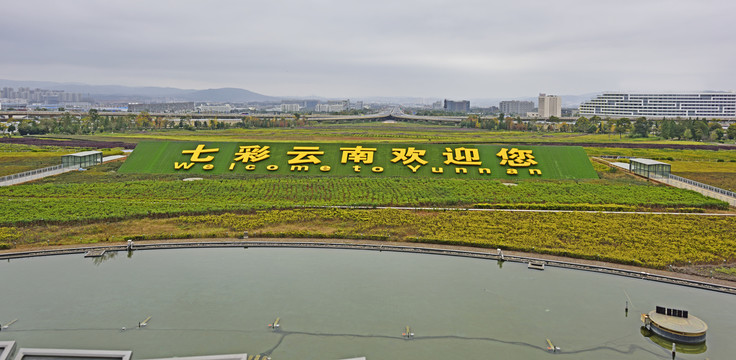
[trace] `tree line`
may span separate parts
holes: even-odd
[[[536,132],[573,132],[593,134],[618,134],[620,138],[624,135],[634,138],[645,138],[651,135],[665,139],[689,140],[698,141],[721,141],[729,139],[736,140],[736,124],[731,124],[727,129],[723,129],[722,125],[716,121],[708,121],[704,119],[673,119],[649,120],[643,117],[632,119],[627,118],[611,119],[605,119],[595,116],[589,118],[582,116],[570,123],[566,122],[559,122],[558,118],[552,117],[547,121],[523,120],[519,117],[513,118],[502,115],[492,118],[482,118],[476,115],[471,115],[460,123],[461,127],[495,130],[529,131]]]
[[[223,122],[216,118],[207,120],[192,120],[191,116],[183,116],[177,120],[173,120],[159,116],[152,116],[146,111],[136,114],[129,114],[121,116],[101,116],[97,110],[93,109],[82,117],[68,113],[63,114],[59,117],[53,117],[37,119],[23,119],[16,125],[12,124],[3,126],[10,133],[17,132],[22,135],[62,134],[75,135],[85,135],[89,134],[164,129],[206,130],[211,129],[244,128],[270,128],[304,126],[307,121],[297,116],[290,118],[262,118],[251,116],[245,116],[238,121]]]

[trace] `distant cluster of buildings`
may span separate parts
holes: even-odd
[[[556,95],[548,95],[540,92],[538,99],[538,105],[536,109],[533,101],[520,101],[516,100],[506,101],[500,101],[499,106],[500,112],[509,115],[516,115],[534,118],[548,118],[553,116],[558,118],[562,116],[562,105],[561,98]]]
[[[562,109],[562,101],[560,96],[540,93],[536,102],[528,100],[517,100],[501,101],[498,107],[482,108],[473,109],[486,113],[500,113],[512,116],[547,119],[551,117],[574,116],[626,117],[673,118],[736,118],[736,92],[658,93],[640,93],[606,92],[580,104],[577,109],[571,108]],[[294,113],[299,112],[332,113],[373,108],[381,108],[382,104],[365,104],[361,101],[353,102],[349,100],[286,99],[279,102],[241,103],[171,102],[149,103],[121,103],[114,105],[94,105],[88,95],[57,90],[3,87],[0,91],[0,110],[16,109],[81,110],[85,111],[91,108],[107,111],[118,111],[162,113],[220,113],[279,112]],[[455,113],[467,113],[471,112],[470,101],[444,99],[431,104],[431,109]],[[429,109],[430,105],[418,105]]]
[[[329,100],[324,102],[324,103],[318,100],[282,100],[279,110],[282,112],[297,112],[301,111],[310,112],[339,112],[351,110],[359,110],[364,108],[363,101],[358,101],[353,103],[348,99],[343,100]]]
[[[54,108],[62,106],[74,107],[88,105],[89,103],[87,98],[84,94],[78,93],[66,92],[62,90],[34,89],[27,87],[20,87],[16,89],[11,87],[3,87],[0,91],[0,109],[5,108],[26,108],[31,107]]]
[[[278,112],[339,112],[364,108],[363,101],[358,101],[353,103],[348,99],[343,100],[331,100],[323,102],[319,100],[282,100],[280,104],[276,103],[242,104],[218,103],[214,104],[210,103],[180,102],[154,103],[129,103],[127,109],[130,112],[137,112],[146,111],[152,113],[226,113],[255,111]]]

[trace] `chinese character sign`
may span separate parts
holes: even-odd
[[[425,177],[430,178],[489,179],[560,178],[567,179],[598,178],[585,152],[581,147],[561,146],[513,146],[458,144],[376,144],[356,142],[330,143],[303,143],[245,142],[141,142],[122,167],[121,172],[214,174],[295,175],[336,176]]]

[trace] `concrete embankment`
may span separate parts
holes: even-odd
[[[496,260],[500,260],[500,256],[495,250],[481,249],[477,251],[462,250],[454,248],[393,245],[378,243],[336,243],[301,241],[251,241],[237,240],[235,241],[215,241],[179,242],[175,241],[161,242],[138,242],[133,245],[133,251],[144,250],[191,248],[261,247],[266,248],[319,248],[403,252]],[[661,271],[651,272],[641,269],[632,270],[619,267],[588,264],[581,262],[551,259],[544,257],[538,257],[521,255],[504,252],[503,257],[504,261],[523,263],[533,262],[542,263],[547,266],[595,272],[629,277],[727,293],[736,295],[736,287],[713,282],[703,281],[662,274]],[[128,249],[126,243],[121,245],[61,248],[25,251],[6,252],[0,253],[0,260],[4,260],[42,256],[73,254],[85,254],[90,251],[101,250],[109,252],[125,251]]]

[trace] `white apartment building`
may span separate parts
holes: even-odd
[[[500,101],[499,106],[500,112],[506,114],[515,114],[524,115],[528,113],[533,111],[534,107],[534,103],[531,101],[523,101],[513,100],[511,101]]]
[[[547,95],[543,93],[540,93],[538,99],[538,113],[540,118],[548,118],[552,116],[561,117],[561,97],[554,95]]]
[[[650,93],[652,94],[610,92],[598,96],[581,104],[579,108],[581,116],[641,117],[678,117],[731,118],[736,117],[736,93],[731,92],[715,93]]]

